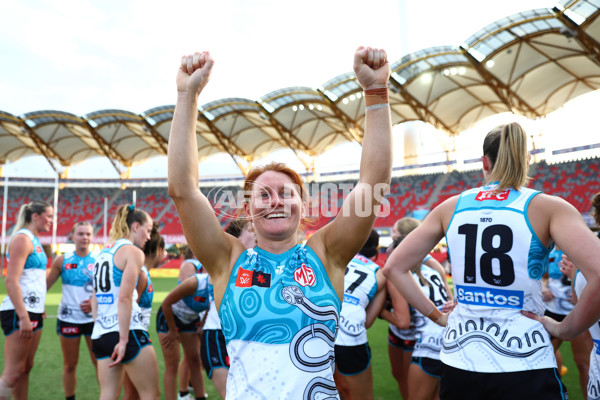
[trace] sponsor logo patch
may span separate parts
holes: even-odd
[[[304,287],[307,286],[313,286],[316,281],[316,277],[312,268],[307,266],[302,262],[302,266],[294,271],[294,280],[298,283]]]
[[[113,299],[113,295],[111,294],[98,294],[96,295],[98,304],[113,304],[114,300]]]
[[[506,308],[519,309],[523,309],[524,295],[523,291],[504,290],[491,288],[471,287],[457,285],[457,300],[464,304],[482,306]]]
[[[344,294],[343,303],[351,304],[354,305],[358,305],[359,303],[359,299],[353,296],[346,294]]]
[[[61,333],[64,334],[79,334],[79,327],[61,327]]]
[[[148,293],[152,293],[153,291],[153,286],[154,285],[150,284],[147,289],[148,289]]]
[[[78,265],[79,264],[73,263],[68,263],[66,264],[65,265],[65,270],[77,269]]]
[[[43,252],[43,250],[41,246],[36,246],[35,251],[37,252],[35,253],[39,253]]]
[[[201,296],[196,296],[192,299],[196,302],[200,303],[204,303],[206,300],[206,298]]]
[[[271,287],[271,275],[272,274],[260,271],[248,270],[239,267],[235,286],[240,287],[249,287],[253,286],[264,287]]]
[[[506,190],[501,192],[491,191],[480,191],[475,198],[478,201],[490,200],[501,201],[505,200],[509,197],[510,190]]]
[[[36,321],[31,321],[32,327],[34,329],[36,329],[38,327],[39,321],[35,320]]]

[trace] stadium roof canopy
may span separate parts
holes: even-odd
[[[434,47],[414,52],[391,64],[392,72],[389,83],[393,125],[420,119],[454,136],[486,117],[506,111],[536,119],[550,113],[577,96],[600,88],[600,0],[563,0],[556,7],[522,12],[502,19],[480,30],[457,47]],[[278,149],[291,149],[310,171],[315,157],[338,144],[349,141],[362,142],[364,111],[361,89],[353,73],[345,73],[330,80],[318,88],[292,87],[276,90],[256,100],[237,98],[222,99],[200,106],[196,129],[200,161],[216,153],[228,153],[244,173],[252,162]],[[166,154],[174,105],[151,108],[139,115],[123,110],[100,110],[81,116],[54,110],[35,111],[16,116],[0,111],[0,165],[33,154],[44,155],[56,171],[56,163],[66,167],[96,156],[106,156],[120,174],[119,165],[130,167],[151,157]]]

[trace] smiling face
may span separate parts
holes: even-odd
[[[252,186],[249,202],[245,204],[245,210],[252,220],[257,238],[259,242],[263,239],[275,241],[295,240],[304,209],[299,189],[288,175],[277,171],[270,170],[264,172],[255,179]]]
[[[33,228],[38,232],[46,232],[50,231],[52,225],[53,219],[53,207],[47,207],[43,212],[39,214],[35,213],[32,214],[32,220]]]
[[[71,239],[74,243],[77,250],[84,252],[88,250],[90,244],[93,236],[93,230],[91,225],[86,224],[80,225],[75,227],[74,231],[71,235]]]

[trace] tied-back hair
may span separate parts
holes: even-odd
[[[592,202],[592,214],[596,223],[596,225],[600,226],[600,193],[598,193],[593,197]]]
[[[158,222],[154,219],[152,229],[150,235],[150,239],[146,242],[142,250],[143,250],[145,257],[152,258],[156,256],[160,250],[165,248],[165,243],[164,239],[160,234],[158,230]]]
[[[196,259],[196,258],[191,249],[189,246],[190,245],[185,244],[180,247],[180,251],[183,255],[185,260],[186,259]]]
[[[400,243],[414,230],[422,223],[418,219],[410,217],[404,217],[395,222],[395,228],[400,234],[398,238],[394,240],[392,245],[393,249],[397,248]],[[422,286],[431,286],[429,282],[423,277],[421,270],[423,262],[411,267],[411,272],[416,274]]]
[[[399,237],[403,238],[415,229],[420,225],[420,221],[418,219],[411,217],[403,217],[395,222],[394,227],[399,232]]]
[[[365,257],[370,259],[378,254],[379,240],[380,236],[376,230],[372,229],[369,236],[366,241],[362,248],[360,249],[358,253]]]
[[[25,227],[32,222],[32,218],[33,214],[41,214],[45,212],[47,208],[51,207],[51,205],[44,201],[35,200],[29,203],[22,205],[19,212],[15,226],[14,226],[12,234],[14,234]]]
[[[82,226],[89,226],[93,228],[91,223],[87,221],[81,221],[74,224],[70,233],[70,237],[71,236],[75,233],[77,227]]]
[[[246,202],[250,201],[251,194],[253,189],[254,183],[259,176],[268,171],[272,171],[282,173],[288,176],[296,187],[301,197],[301,201],[305,207],[309,207],[309,194],[300,175],[284,163],[278,162],[271,162],[262,166],[258,166],[251,169],[246,176],[243,187],[244,191],[244,197]],[[303,217],[301,223],[301,230],[316,223],[316,218],[312,217]]]
[[[225,232],[237,238],[239,238],[242,232],[246,227],[246,226],[249,222],[249,221],[239,218],[233,220],[229,223],[225,229]]]
[[[483,145],[483,155],[489,157],[491,164],[491,170],[486,183],[495,182],[499,182],[498,186],[496,190],[501,191],[509,188],[513,188],[518,190],[522,187],[526,186],[530,178],[527,176],[528,170],[528,162],[527,139],[526,134],[522,127],[517,122],[507,124],[498,126],[490,131],[485,138]]]
[[[150,216],[143,210],[135,208],[131,205],[126,204],[120,206],[118,208],[109,233],[109,241],[115,241],[122,238],[127,238],[130,233],[130,227],[136,222],[143,224],[150,219]]]

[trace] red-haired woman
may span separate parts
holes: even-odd
[[[208,200],[198,189],[198,157],[196,135],[198,96],[208,81],[213,64],[211,56],[205,52],[183,57],[177,76],[178,97],[169,142],[169,192],[176,205],[188,243],[211,277],[214,285],[214,298],[227,342],[227,349],[231,361],[226,396],[228,400],[244,399],[250,396],[273,399],[295,399],[325,396],[337,397],[332,368],[334,361],[334,343],[343,293],[345,268],[369,236],[376,217],[375,211],[388,188],[391,171],[391,124],[387,88],[390,70],[385,51],[360,47],[354,55],[354,68],[358,81],[365,90],[366,118],[359,182],[346,199],[341,211],[333,221],[313,234],[304,246],[298,243],[299,229],[304,215],[307,197],[299,174],[281,163],[273,163],[251,170],[243,183],[247,199],[244,210],[252,225],[257,241],[255,249],[248,249],[237,239],[223,231]]]

